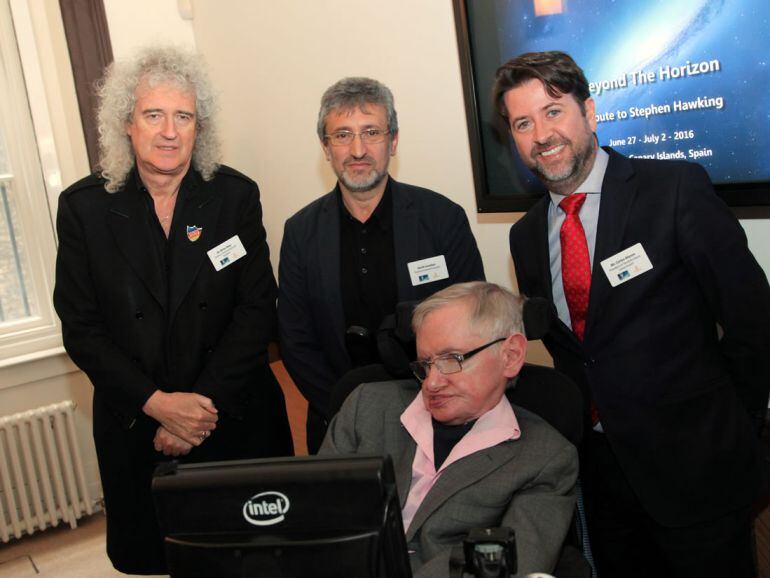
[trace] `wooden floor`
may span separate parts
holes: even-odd
[[[72,531],[66,524],[5,544],[0,545],[0,578],[114,578],[126,576],[113,568],[106,554],[106,521],[103,514],[99,513],[78,521],[78,527]]]

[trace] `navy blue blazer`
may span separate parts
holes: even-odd
[[[351,362],[344,343],[345,325],[340,286],[340,234],[338,194],[335,189],[302,209],[286,222],[280,255],[278,313],[282,358],[292,378],[315,411],[326,416],[332,385],[351,368]],[[393,229],[398,301],[419,300],[453,283],[484,279],[483,264],[466,215],[462,207],[439,194],[426,189],[396,182],[391,178],[391,189],[393,202]],[[413,287],[409,275],[407,263],[444,254],[449,274],[448,279]]]
[[[572,332],[554,313],[549,331],[543,340],[558,369],[580,384],[587,399],[595,400],[607,438],[641,503],[660,524],[675,526],[695,523],[747,505],[757,493],[760,476],[757,449],[756,423],[766,410],[770,385],[770,288],[764,273],[748,249],[745,234],[730,210],[715,194],[704,168],[692,163],[629,159],[607,148],[610,158],[603,185],[584,343],[580,344]],[[521,294],[553,300],[547,234],[547,195],[510,229],[510,246]],[[599,262],[637,243],[641,243],[654,269],[612,288]]]

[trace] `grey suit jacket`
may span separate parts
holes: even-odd
[[[450,465],[436,482],[416,512],[406,536],[416,577],[448,577],[451,546],[460,544],[471,528],[510,526],[516,531],[519,577],[535,571],[550,572],[554,567],[573,514],[578,463],[575,447],[536,415],[514,405],[522,436],[472,454]],[[416,444],[400,422],[400,415],[419,393],[419,385],[412,380],[363,384],[351,394],[331,423],[319,454],[379,453],[392,455],[400,501],[403,508],[410,486]]]

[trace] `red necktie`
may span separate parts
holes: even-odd
[[[591,275],[589,253],[585,233],[578,214],[586,198],[586,193],[576,193],[564,198],[559,205],[565,212],[566,216],[560,231],[562,275],[564,291],[570,315],[572,329],[580,341],[584,339],[586,316],[588,305],[591,281]]]
[[[587,197],[586,193],[575,193],[563,199],[558,205],[565,211],[566,215],[560,231],[562,272],[564,291],[570,315],[572,328],[578,339],[582,342],[584,338],[586,317],[590,291],[591,278],[590,261],[586,237],[583,227],[578,214]],[[599,416],[594,402],[591,399],[590,413],[593,427],[599,422]]]

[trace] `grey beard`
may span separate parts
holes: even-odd
[[[549,174],[543,171],[539,163],[536,163],[532,170],[546,186],[550,190],[556,193],[570,193],[585,180],[590,172],[590,168],[586,164],[596,148],[592,145],[583,150],[575,152],[572,163],[566,169],[560,173],[553,173]]]
[[[340,180],[350,192],[358,193],[367,192],[378,186],[384,179],[387,175],[387,172],[380,173],[373,169],[370,173],[369,177],[365,180],[360,182],[352,182],[344,171],[340,176]]]

